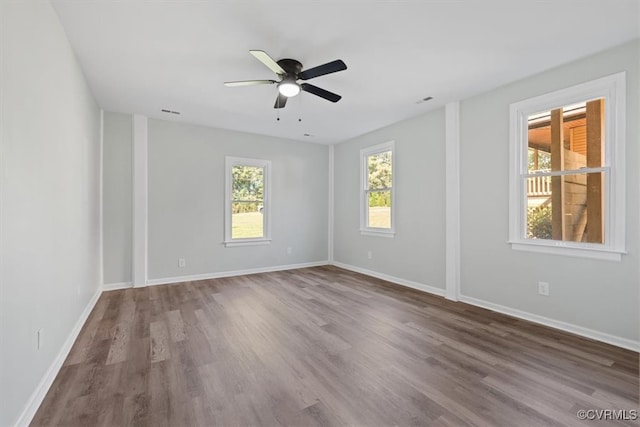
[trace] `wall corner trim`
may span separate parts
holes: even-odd
[[[133,256],[132,269],[133,287],[144,286],[146,282],[148,274],[148,242],[147,238],[148,220],[148,117],[134,113],[133,118],[132,134],[133,148],[133,204]]]
[[[460,294],[460,103],[457,101],[446,104],[445,109],[445,228],[445,279],[446,287],[445,298],[454,301],[458,301]]]
[[[104,119],[104,109],[100,109],[99,140],[99,187],[98,191],[99,195],[99,271],[99,278],[101,284],[104,280]]]
[[[335,211],[334,207],[335,199],[335,171],[335,146],[329,144],[328,161],[328,207],[327,205],[328,213],[328,262],[332,263],[334,259],[334,226],[335,216],[334,218]]]

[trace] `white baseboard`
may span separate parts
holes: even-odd
[[[640,352],[640,341],[636,341],[564,322],[537,315],[486,301],[467,296],[461,295],[458,301],[515,317],[591,339],[595,340],[633,351]],[[445,296],[445,290],[427,285],[391,276],[370,270],[334,261],[329,264],[348,270],[356,272],[422,291],[440,296]]]
[[[407,287],[422,291],[428,293],[440,296],[445,296],[445,290],[443,289],[420,283],[396,277],[370,270],[334,261],[331,264],[331,265],[366,275],[384,280]]]
[[[472,305],[480,307],[542,325],[606,343],[633,351],[640,352],[640,342],[616,336],[560,321],[519,310],[475,298],[467,296],[461,295],[459,301]]]
[[[120,282],[118,283],[112,283],[104,284],[100,287],[102,291],[107,291],[125,289],[132,288],[134,283],[130,282]]]
[[[102,289],[99,288],[88,303],[57,355],[30,397],[26,406],[16,422],[14,427],[25,427],[29,425],[53,383],[81,330],[102,293]]]
[[[301,263],[297,264],[273,266],[241,270],[229,271],[186,276],[180,276],[156,279],[150,279],[146,281],[146,285],[156,285],[176,283],[203,280],[219,278],[253,274],[280,271],[313,267],[328,265],[328,261],[320,261],[318,262]]]

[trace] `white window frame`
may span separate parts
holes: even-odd
[[[271,224],[270,215],[271,185],[271,162],[267,160],[226,156],[225,159],[225,213],[224,217],[225,223],[225,236],[224,243],[225,247],[263,245],[267,245],[271,243]],[[234,166],[244,166],[259,167],[264,169],[263,209],[263,237],[257,238],[232,238],[232,184],[233,178],[232,171]]]
[[[620,261],[625,250],[625,152],[626,74],[622,72],[511,104],[510,109],[510,164],[509,239],[512,249],[578,257]],[[527,160],[528,148],[528,115],[598,98],[605,98],[605,161],[601,168],[584,169],[584,172],[601,172],[605,175],[604,220],[604,244],[538,239],[527,239],[526,234],[527,202],[526,177],[529,173]]]
[[[395,141],[388,142],[365,148],[360,150],[360,231],[362,235],[374,236],[392,238],[395,236],[395,210],[396,204],[395,197],[396,177],[396,170]],[[381,153],[391,151],[392,159],[392,187],[389,189],[391,193],[391,225],[390,229],[370,227],[367,226],[368,208],[368,196],[369,192],[368,185],[368,157],[377,154]]]

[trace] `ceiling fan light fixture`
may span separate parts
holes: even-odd
[[[290,80],[284,80],[278,84],[278,90],[281,95],[288,97],[293,97],[299,94],[301,90],[300,86],[294,81]]]

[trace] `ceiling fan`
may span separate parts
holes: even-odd
[[[298,83],[297,80],[306,80],[348,69],[346,65],[342,60],[337,60],[312,68],[302,71],[303,66],[299,61],[292,59],[281,59],[276,61],[269,56],[266,52],[259,50],[250,50],[249,52],[270,69],[278,76],[280,80],[254,80],[225,82],[224,85],[230,87],[259,85],[270,84],[276,84],[279,92],[275,103],[274,108],[284,108],[288,98],[298,95],[302,91],[308,92],[332,102],[338,102],[341,98],[341,96],[316,86],[306,83]]]

